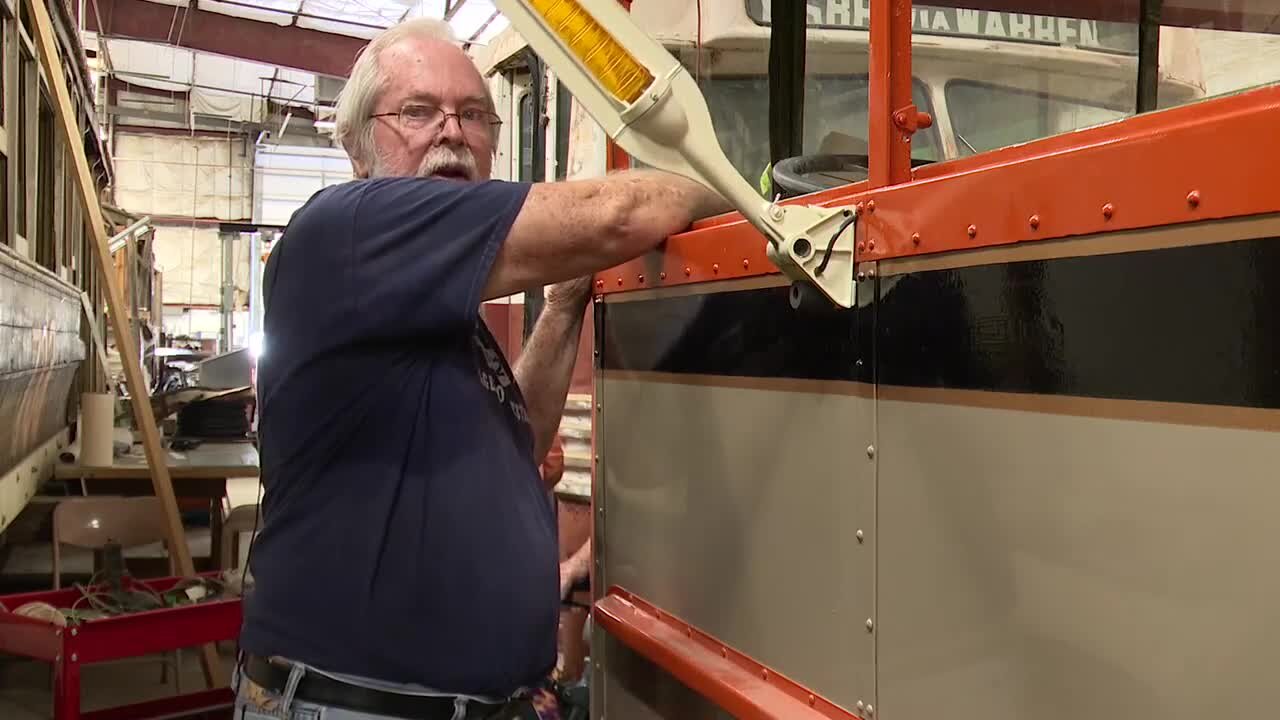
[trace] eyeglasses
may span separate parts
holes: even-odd
[[[409,130],[429,129],[435,131],[440,130],[450,117],[457,118],[461,127],[464,131],[480,134],[492,132],[492,128],[502,124],[501,118],[492,112],[476,109],[465,109],[457,113],[446,113],[440,108],[434,106],[418,104],[406,104],[397,112],[372,113],[369,118],[382,117],[397,117],[402,127]]]

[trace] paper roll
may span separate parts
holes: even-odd
[[[90,393],[81,393],[81,423],[79,437],[80,452],[79,461],[82,466],[109,466],[113,464],[114,409],[115,399],[114,394]]]

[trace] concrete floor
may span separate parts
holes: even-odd
[[[121,662],[89,665],[82,669],[81,711],[89,711],[161,698],[177,694],[173,674],[168,672],[165,684],[161,682],[161,655]],[[7,658],[0,662],[0,718],[7,720],[49,720],[52,716],[52,677],[47,664]],[[205,688],[197,647],[181,652],[182,693],[195,692]],[[234,661],[234,647],[228,643],[219,646],[219,654],[225,669],[225,676],[229,678]]]

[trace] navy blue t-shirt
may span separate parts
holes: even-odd
[[[493,261],[528,193],[528,185],[502,182],[466,183],[428,178],[380,178],[325,188],[294,214],[267,267],[263,353],[259,368],[264,521],[250,558],[256,587],[246,599],[242,647],[259,656],[277,655],[335,672],[465,694],[504,695],[544,677],[555,664],[558,608],[557,536],[552,508],[533,457],[533,440],[521,394],[505,359],[478,314]]]

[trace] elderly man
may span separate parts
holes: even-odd
[[[528,716],[527,694],[555,665],[558,598],[556,523],[537,468],[559,426],[589,291],[588,275],[645,253],[698,218],[727,210],[722,199],[694,182],[662,173],[628,172],[597,180],[536,184],[489,181],[499,120],[478,70],[438,24],[419,19],[395,26],[372,41],[358,59],[337,107],[337,133],[361,179],[317,192],[294,216],[268,263],[264,353],[260,369],[264,525],[250,557],[256,585],[245,601],[237,718],[503,718]],[[545,309],[513,372],[478,316],[483,300],[551,284]]]

